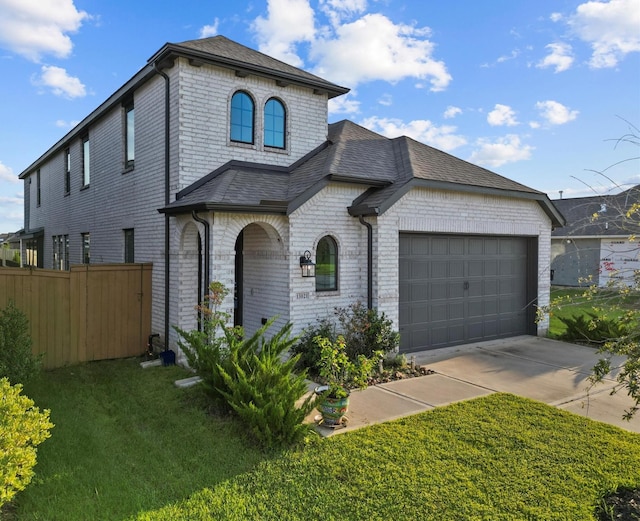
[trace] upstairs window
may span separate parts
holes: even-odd
[[[82,264],[90,264],[90,233],[81,233],[82,241]]]
[[[254,103],[252,99],[246,92],[238,91],[233,96],[231,102],[230,135],[230,141],[253,144],[254,142]]]
[[[125,119],[124,123],[125,137],[125,168],[129,169],[134,167],[135,153],[135,115],[133,101],[124,106]]]
[[[316,251],[316,291],[336,291],[338,288],[338,250],[336,241],[331,236],[325,236],[318,243]]]
[[[284,106],[279,100],[272,98],[266,102],[264,112],[264,146],[285,149],[285,129],[286,123]]]
[[[64,193],[69,195],[70,191],[70,185],[71,163],[71,157],[70,148],[66,148],[64,152],[65,169],[64,186]]]
[[[89,186],[90,182],[90,145],[89,136],[87,135],[82,138],[82,161],[83,183],[83,187]]]
[[[124,229],[124,263],[135,263],[134,238],[134,229]]]
[[[36,193],[37,207],[41,206],[41,173],[39,168],[36,173],[36,181],[37,189],[36,187],[37,195]]]

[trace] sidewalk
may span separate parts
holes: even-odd
[[[325,437],[432,409],[436,407],[497,392],[506,392],[537,400],[592,419],[612,424],[627,430],[640,433],[640,415],[629,422],[622,419],[623,412],[631,406],[631,399],[622,391],[612,397],[609,393],[615,384],[615,380],[608,380],[587,392],[589,372],[600,357],[594,349],[533,336],[524,336],[514,338],[414,353],[416,363],[433,370],[435,374],[377,385],[351,394],[346,426],[334,429],[318,426],[317,430]],[[613,363],[620,365],[621,357]]]

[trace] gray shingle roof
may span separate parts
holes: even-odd
[[[350,89],[331,83],[324,79],[231,40],[221,35],[212,37],[186,41],[179,43],[166,43],[149,61],[162,60],[162,56],[184,55],[192,59],[234,69],[241,73],[251,73],[272,78],[284,83],[295,83],[305,85],[327,92],[330,98],[346,93]]]
[[[635,219],[626,219],[626,212],[635,203],[640,203],[640,184],[616,195],[600,195],[589,197],[561,199],[552,201],[558,209],[565,217],[568,222],[565,227],[552,233],[553,237],[604,236],[624,236],[634,234],[640,234],[640,223]]]
[[[561,225],[563,221],[545,194],[406,137],[390,139],[345,120],[330,125],[328,142],[286,169],[230,162],[179,193],[176,201],[163,210],[173,214],[194,209],[231,209],[235,206],[246,211],[249,206],[255,211],[274,211],[278,213],[290,213],[316,193],[330,181],[357,183],[370,188],[349,208],[352,215],[382,214],[413,186],[427,186],[450,190],[500,194],[536,200],[540,203],[556,225]]]

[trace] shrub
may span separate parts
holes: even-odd
[[[38,372],[40,365],[40,359],[32,354],[32,343],[28,319],[24,313],[16,307],[14,302],[10,300],[6,308],[0,311],[0,377],[6,377],[11,384],[25,383]]]
[[[351,360],[356,360],[360,354],[370,359],[378,350],[387,353],[399,347],[400,334],[392,329],[392,321],[383,313],[379,315],[377,309],[368,309],[359,301],[346,308],[336,308],[336,314],[341,327],[340,328],[345,340],[347,354]]]
[[[299,356],[297,366],[299,368],[307,368],[309,372],[312,376],[319,376],[320,367],[321,351],[315,339],[318,337],[326,338],[333,342],[337,340],[338,335],[335,324],[328,318],[317,319],[315,324],[305,329],[297,343],[292,347],[292,353]]]
[[[597,345],[601,346],[607,342],[622,337],[628,333],[624,324],[617,320],[605,317],[585,310],[584,314],[568,317],[557,317],[567,326],[566,330],[559,338],[564,341],[581,343],[591,345]]]
[[[258,332],[259,348],[239,349],[235,353],[242,353],[247,358],[243,360],[233,360],[228,372],[219,366],[227,391],[223,393],[231,407],[247,425],[253,435],[264,447],[280,447],[294,444],[302,440],[310,432],[310,426],[303,423],[305,419],[315,407],[317,399],[312,393],[298,406],[299,401],[307,392],[306,373],[294,374],[294,368],[300,355],[283,360],[283,355],[290,350],[296,339],[290,339],[291,326],[290,322],[268,340],[264,340],[264,332],[272,324],[273,318]]]
[[[17,492],[25,489],[34,475],[33,468],[36,464],[37,446],[50,436],[50,429],[54,426],[50,421],[50,410],[45,410],[41,412],[28,397],[21,395],[22,385],[18,384],[12,386],[7,378],[0,378],[0,506],[11,501]]]

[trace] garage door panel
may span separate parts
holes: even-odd
[[[402,350],[429,349],[468,342],[527,333],[527,239],[514,237],[457,236],[400,234],[400,326]]]

